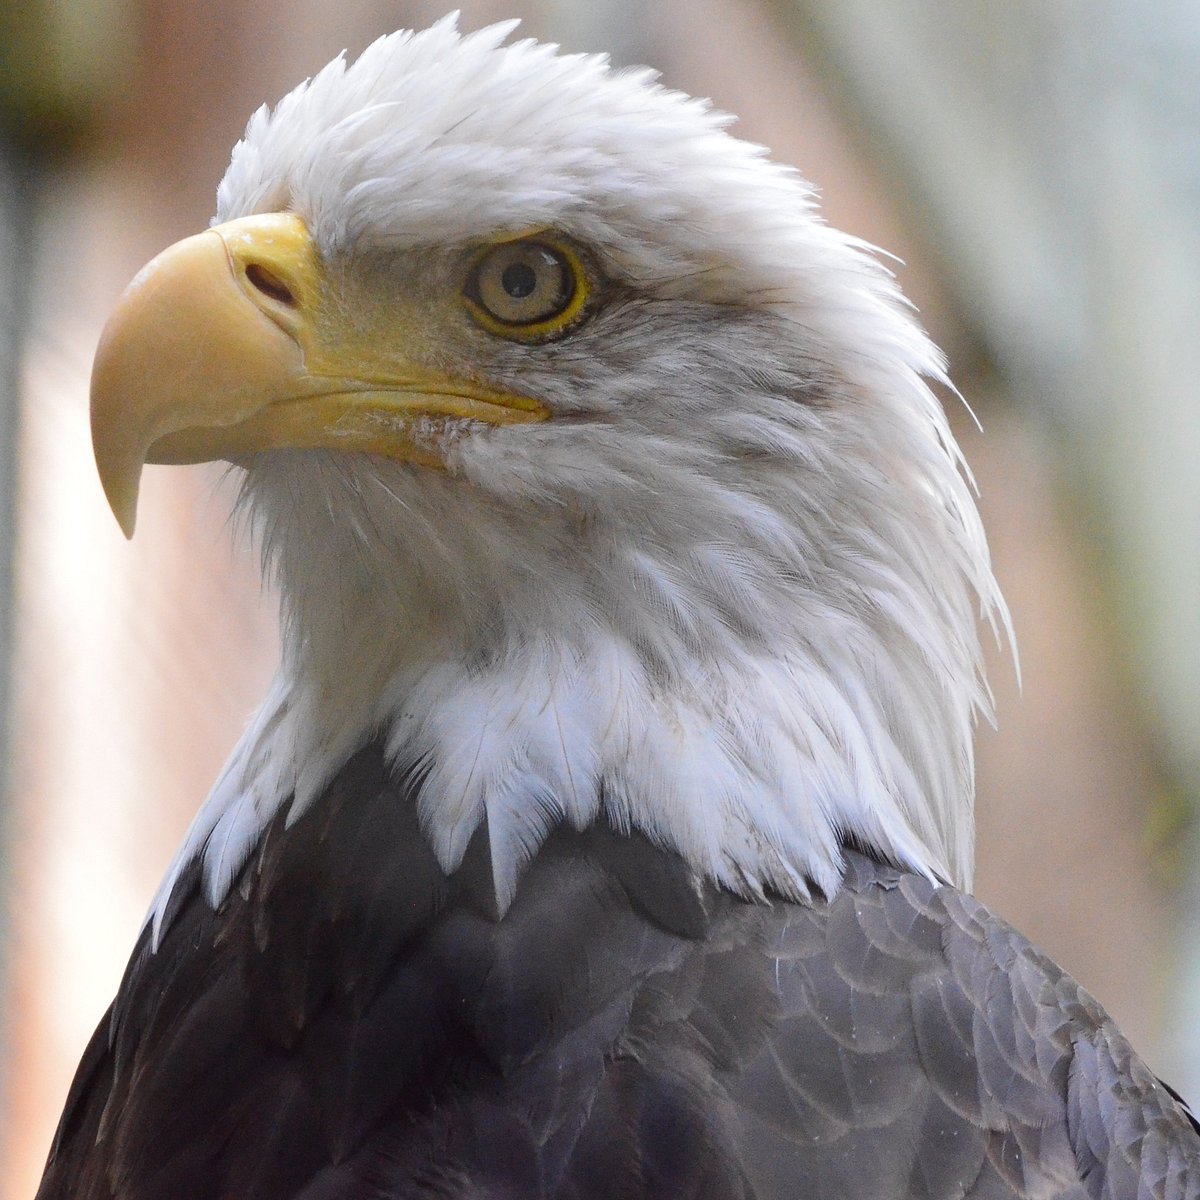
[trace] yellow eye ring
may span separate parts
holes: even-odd
[[[564,331],[578,318],[587,301],[590,289],[581,258],[570,246],[547,234],[534,234],[489,245],[473,259],[462,294],[470,315],[488,332],[512,340],[531,342],[546,340]]]

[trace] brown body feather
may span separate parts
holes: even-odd
[[[38,1200],[321,1200],[399,1197],[694,1200],[1051,1198],[1190,1197],[1200,1192],[1200,1142],[1185,1116],[1087,994],[1004,923],[967,896],[849,851],[845,887],[827,904],[751,903],[701,885],[676,856],[603,827],[553,834],[527,871],[510,911],[497,919],[482,831],[461,870],[447,878],[426,844],[415,814],[421,778],[389,773],[375,744],[353,757],[316,806],[290,829],[274,824],[219,911],[205,904],[193,871],[178,886],[173,917],[158,952],[139,945],[119,996],[85,1055]]]

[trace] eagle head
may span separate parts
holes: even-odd
[[[927,381],[947,382],[942,361],[869,248],[821,223],[804,180],[726,131],[729,119],[637,72],[527,40],[505,45],[514,22],[462,36],[452,20],[379,39],[353,64],[340,58],[250,122],[220,186],[214,227],[164,252],[131,285],[103,337],[93,381],[93,423],[99,468],[116,515],[131,533],[142,463],[227,459],[244,473],[239,505],[282,595],[283,662],[268,698],[197,819],[176,869],[200,856],[211,900],[219,900],[262,829],[285,805],[295,820],[364,740],[382,736],[395,769],[419,772],[422,828],[450,871],[485,821],[498,901],[507,903],[530,856],[552,828],[604,819],[676,850],[702,875],[747,896],[836,891],[847,838],[916,870],[966,885],[971,870],[972,729],[989,696],[980,671],[978,617],[1006,619],[957,447]]]

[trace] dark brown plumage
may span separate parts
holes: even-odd
[[[584,1200],[851,1198],[1193,1197],[1200,1188],[1200,1142],[1181,1111],[1085,991],[973,899],[850,851],[846,886],[829,904],[749,903],[700,884],[676,857],[604,827],[555,833],[529,869],[510,911],[497,919],[481,833],[461,870],[448,879],[429,850],[415,818],[420,777],[388,772],[378,744],[362,750],[291,830],[272,825],[227,901],[214,913],[200,896],[194,871],[179,885],[176,911],[157,955],[143,942],[80,1068],[38,1200],[317,1200],[418,1197]]]

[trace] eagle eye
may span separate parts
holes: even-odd
[[[587,279],[578,256],[566,246],[542,235],[488,246],[474,261],[463,292],[469,311],[484,328],[500,336],[521,341],[542,341],[564,330],[580,314],[587,296]]]

